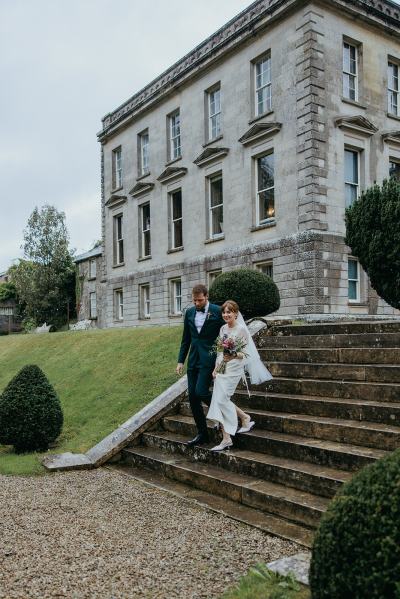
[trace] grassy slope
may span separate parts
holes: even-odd
[[[174,373],[181,333],[181,327],[153,327],[140,329],[128,329],[100,330],[34,335],[18,335],[0,337],[0,393],[10,380],[26,364],[36,364],[42,368],[59,395],[64,411],[64,428],[56,448],[50,451],[56,453],[65,451],[84,452],[136,412],[177,379]],[[0,446],[0,474],[31,474],[44,472],[38,454],[15,456],[8,447]]]

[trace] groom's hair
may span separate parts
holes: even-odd
[[[193,287],[192,291],[192,295],[195,295],[202,294],[206,296],[208,296],[208,291],[207,287],[203,284],[197,284]]]

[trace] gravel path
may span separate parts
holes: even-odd
[[[0,599],[14,599],[67,597],[73,599],[208,599],[217,598],[254,564],[260,561],[268,561],[296,553],[299,549],[297,545],[273,537],[123,475],[102,469],[94,471],[69,473],[30,478],[0,476]]]

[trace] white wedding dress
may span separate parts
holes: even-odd
[[[270,380],[272,376],[267,369],[262,363],[248,329],[241,315],[240,316],[232,329],[226,324],[221,327],[220,332],[221,339],[225,334],[229,337],[241,337],[244,341],[246,345],[243,351],[247,355],[244,359],[236,358],[227,362],[224,374],[218,373],[214,381],[214,385],[211,403],[207,416],[208,419],[221,423],[228,434],[233,435],[237,432],[238,426],[238,419],[235,406],[231,399],[240,380],[245,378],[245,368],[249,373],[251,382],[258,384],[266,380]],[[223,355],[220,351],[217,355],[216,366],[220,364],[223,360]]]

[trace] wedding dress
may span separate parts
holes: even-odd
[[[220,332],[220,337],[228,336],[228,338],[235,337],[241,337],[244,341],[246,345],[243,352],[248,355],[242,359],[236,358],[226,362],[225,373],[218,373],[215,378],[212,398],[207,418],[221,423],[228,434],[233,435],[237,432],[238,424],[238,420],[235,406],[231,399],[240,380],[245,378],[245,369],[249,374],[251,382],[257,384],[272,379],[272,376],[262,362],[248,329],[240,313],[234,327],[230,327],[226,324],[221,327]],[[223,360],[223,355],[220,351],[217,355],[216,366],[220,365]]]

